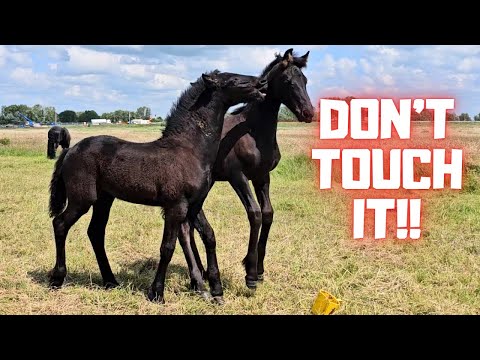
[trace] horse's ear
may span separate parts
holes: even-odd
[[[294,58],[292,52],[293,54],[293,48],[289,49],[284,53],[282,60],[280,64],[282,65],[284,69],[291,63],[293,62]]]
[[[288,49],[285,53],[284,52],[283,59],[281,60],[286,61],[289,63],[293,60],[293,48]]]
[[[219,88],[220,86],[220,84],[217,78],[215,77],[213,77],[207,74],[202,74],[202,78],[206,87],[209,88]]]
[[[310,51],[306,51],[308,52],[304,55],[300,57],[303,59],[304,59],[305,63],[309,60],[308,59]]]

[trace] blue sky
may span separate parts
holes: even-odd
[[[385,46],[379,45],[327,45],[272,45],[230,46],[210,45],[154,46],[150,45],[40,46],[10,46],[0,45],[0,105],[20,104],[54,106],[57,112],[65,110],[83,111],[89,109],[95,110],[100,114],[118,109],[135,110],[141,106],[150,106],[153,115],[165,116],[183,89],[200,76],[202,72],[218,69],[224,71],[256,75],[274,58],[274,54],[292,48],[301,55],[310,50],[309,65],[304,71],[309,81],[307,88],[314,105],[320,97],[334,96],[433,97],[454,97],[456,101],[455,113],[468,112],[472,117],[480,112],[480,45],[450,45],[446,46],[434,45]]]

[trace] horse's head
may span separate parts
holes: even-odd
[[[267,89],[267,79],[232,73],[215,71],[215,72],[208,74],[202,74],[203,81],[206,87],[215,90],[220,91],[225,101],[230,107],[244,102],[257,101],[263,101],[265,97],[265,93]]]
[[[271,67],[268,74],[268,96],[274,99],[278,99],[281,103],[285,104],[290,111],[296,116],[299,121],[308,123],[312,122],[314,115],[314,109],[306,89],[307,79],[301,69],[307,65],[309,52],[300,57],[293,56],[293,49],[288,49],[283,56],[278,54],[276,60],[268,67]]]

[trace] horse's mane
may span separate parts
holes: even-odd
[[[279,53],[275,53],[275,59],[268,65],[267,65],[261,73],[260,77],[262,77],[269,73],[273,68],[276,65],[283,60],[283,56]],[[293,65],[294,65],[300,68],[303,68],[307,66],[307,60],[299,56],[295,53],[292,54],[293,58]],[[234,110],[231,114],[232,115],[236,115],[241,113],[251,106],[251,105],[255,103],[256,102],[252,102],[248,104],[246,104]]]
[[[166,125],[162,137],[165,137],[174,134],[182,133],[187,125],[184,121],[190,119],[189,111],[199,98],[202,93],[206,90],[202,77],[199,77],[196,81],[192,83],[188,88],[184,90],[180,96],[172,106],[166,118],[165,117]],[[217,74],[221,71],[215,70],[208,73],[208,75]]]

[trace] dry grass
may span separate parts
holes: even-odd
[[[108,292],[101,288],[101,278],[86,232],[91,213],[83,217],[70,231],[66,245],[68,273],[65,287],[56,291],[48,290],[45,273],[53,266],[55,257],[52,226],[47,214],[48,186],[54,162],[45,158],[47,129],[0,130],[0,138],[10,138],[10,145],[0,145],[0,314],[307,314],[319,289],[326,289],[343,300],[339,314],[480,314],[480,162],[479,151],[480,127],[476,124],[454,124],[449,140],[464,145],[470,166],[465,188],[460,192],[439,192],[424,199],[427,218],[423,226],[425,237],[418,241],[353,241],[347,224],[349,200],[336,191],[321,193],[315,187],[315,165],[309,158],[309,149],[314,140],[315,124],[280,124],[278,134],[282,157],[279,167],[273,172],[271,190],[275,216],[267,251],[265,280],[253,295],[245,286],[241,260],[246,253],[249,228],[245,211],[229,184],[217,183],[207,199],[205,211],[217,235],[217,249],[226,302],[225,306],[218,306],[204,301],[188,291],[189,280],[183,255],[178,245],[168,272],[165,306],[146,301],[145,292],[154,276],[163,226],[159,209],[117,201],[113,205],[107,232],[107,250],[113,270],[122,286]],[[160,133],[159,127],[103,127],[99,128],[70,128],[73,142],[92,134],[106,133],[135,141],[154,140]],[[422,132],[427,136],[429,130],[425,127]]]

